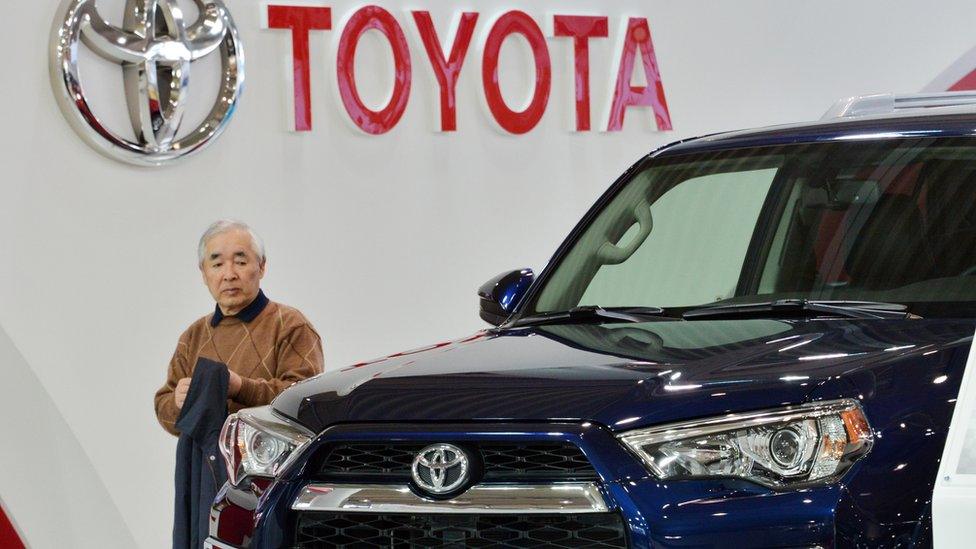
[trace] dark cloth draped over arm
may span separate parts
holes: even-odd
[[[200,549],[208,536],[210,508],[218,491],[228,479],[218,448],[219,433],[227,416],[227,398],[229,375],[227,365],[200,357],[195,366],[189,391],[175,425],[180,434],[177,446],[175,478],[175,509],[173,535],[173,549]]]

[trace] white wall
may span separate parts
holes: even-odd
[[[911,1],[735,2],[560,1],[468,2],[380,0],[379,4],[395,13],[410,42],[414,69],[413,90],[407,112],[393,132],[368,137],[351,129],[335,93],[335,53],[339,31],[317,32],[311,37],[314,131],[302,135],[288,132],[290,36],[285,31],[261,30],[261,5],[253,0],[227,0],[247,49],[247,89],[227,133],[200,155],[161,169],[138,169],[99,156],[70,129],[55,103],[48,76],[48,40],[57,1],[5,2],[0,148],[0,322],[31,374],[2,358],[4,412],[16,413],[32,430],[5,423],[2,435],[38,439],[0,445],[0,463],[45,464],[41,467],[0,467],[0,498],[33,547],[55,547],[93,532],[118,533],[116,546],[167,547],[171,525],[174,440],[156,425],[151,404],[180,331],[213,307],[195,267],[194,245],[201,230],[219,216],[248,220],[266,239],[271,259],[264,287],[274,299],[300,307],[325,336],[327,368],[469,333],[479,328],[474,291],[481,282],[503,270],[525,266],[541,268],[576,220],[621,171],[649,150],[675,139],[720,130],[817,118],[837,97],[869,92],[920,90],[973,46],[976,5],[959,0],[940,2],[936,11]],[[488,22],[510,7],[523,9],[539,20],[554,12],[610,15],[612,38],[591,43],[593,115],[603,112],[622,15],[648,16],[675,131],[656,133],[646,112],[629,111],[623,133],[572,133],[571,41],[549,39],[555,75],[549,109],[539,126],[525,136],[507,136],[492,127],[481,90],[481,47]],[[463,9],[482,13],[458,88],[458,132],[436,132],[437,90],[407,8],[431,10],[442,37],[449,17]],[[111,512],[91,518],[86,491],[71,491],[58,500],[85,520],[39,526],[47,486],[80,469]],[[367,96],[381,101],[390,80],[381,42],[365,43],[359,66]],[[101,115],[124,122],[119,70],[86,61],[92,91],[114,100]],[[503,50],[503,86],[515,98],[527,88],[530,64],[512,47]],[[335,29],[360,2],[322,0],[332,8]],[[99,0],[103,14],[120,22],[122,0]],[[62,444],[77,451],[57,453]]]
[[[132,546],[136,538],[125,523],[119,509],[95,470],[83,447],[72,433],[59,408],[46,392],[29,366],[0,326],[0,362],[3,366],[5,382],[0,385],[0,431],[4,438],[3,450],[0,454],[0,492],[17,530],[22,533],[34,547],[98,548]],[[143,452],[134,441],[128,449],[134,462]]]

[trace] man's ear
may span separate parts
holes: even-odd
[[[266,271],[267,260],[265,259],[261,261],[260,266],[260,279],[263,279],[264,275],[265,275]]]

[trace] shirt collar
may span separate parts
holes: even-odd
[[[265,295],[261,289],[253,301],[235,315],[230,316],[239,319],[246,323],[253,321],[265,308],[268,304],[269,300]],[[210,323],[212,327],[216,327],[225,317],[218,303],[215,307],[215,311]]]

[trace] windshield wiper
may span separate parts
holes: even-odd
[[[790,315],[819,316],[827,315],[863,319],[904,319],[910,316],[907,306],[902,304],[866,301],[826,301],[799,299],[783,299],[769,302],[723,305],[719,305],[694,309],[683,313],[682,317],[687,320],[719,318],[750,317],[762,317],[770,314],[785,313]]]
[[[608,323],[621,322],[634,323],[646,321],[648,317],[662,316],[664,309],[657,307],[617,307],[605,308],[597,306],[581,306],[564,311],[548,312],[537,315],[523,317],[512,323],[509,327],[518,327],[551,324],[586,323]]]

